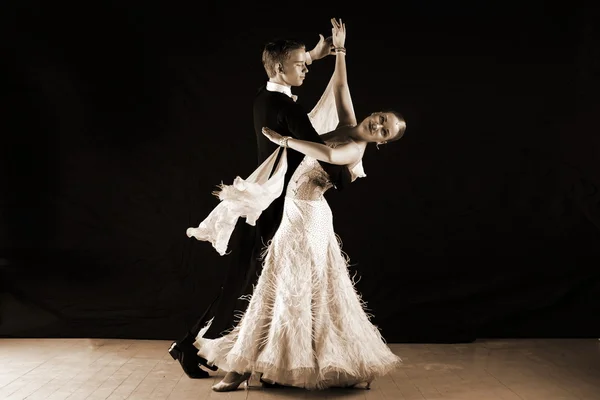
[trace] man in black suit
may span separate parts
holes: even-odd
[[[288,149],[288,167],[285,178],[282,196],[275,200],[261,215],[255,226],[250,226],[240,218],[230,240],[229,268],[220,294],[184,338],[172,344],[169,352],[173,358],[179,361],[187,375],[192,378],[200,378],[210,376],[200,366],[216,371],[216,367],[208,366],[206,360],[197,355],[197,350],[193,344],[199,331],[212,318],[210,326],[203,336],[207,338],[216,338],[235,325],[237,313],[246,309],[247,303],[241,296],[251,294],[262,267],[261,254],[263,249],[276,232],[282,216],[285,192],[290,178],[304,156],[300,153]],[[296,103],[290,87],[302,85],[308,71],[306,65],[331,53],[331,40],[322,38],[313,50],[307,53],[303,43],[291,40],[275,40],[265,45],[262,59],[269,81],[259,89],[254,101],[253,111],[258,150],[258,166],[276,150],[277,146],[262,134],[262,128],[266,126],[285,136],[321,143],[324,143],[310,122],[307,112],[301,105]],[[350,173],[346,167],[322,163],[323,168],[328,173],[335,188],[341,190],[351,182]]]

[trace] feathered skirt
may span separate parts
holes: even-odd
[[[281,384],[312,389],[351,385],[372,380],[386,374],[401,362],[400,358],[392,353],[377,328],[371,323],[363,302],[348,271],[348,261],[334,232],[332,214],[326,199],[302,200],[286,197],[281,225],[263,254],[263,268],[246,310],[235,327],[218,339],[206,339],[202,337],[210,324],[200,331],[195,342],[199,355],[225,371],[261,373],[264,380]]]

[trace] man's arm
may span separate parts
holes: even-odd
[[[306,52],[306,64],[311,65],[315,61],[323,58],[329,55],[335,54],[334,49],[333,51],[332,36],[325,38],[324,39],[323,35],[319,34],[320,39],[316,46],[311,50]]]

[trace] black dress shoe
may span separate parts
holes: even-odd
[[[178,361],[187,376],[193,379],[198,379],[210,377],[209,373],[200,368],[200,364],[214,371],[218,370],[218,367],[206,365],[206,360],[197,355],[195,352],[186,352],[181,350],[178,346],[176,342],[174,342],[169,350],[169,353],[173,359]]]
[[[198,350],[192,345],[190,345],[184,341],[185,342],[173,342],[171,349],[175,349],[175,351],[180,353],[191,359],[202,367],[208,369],[212,371],[218,371],[219,367],[214,365],[208,365],[207,360],[201,357],[197,354]]]

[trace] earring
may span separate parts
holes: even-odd
[[[376,149],[379,150],[379,143],[376,143]]]

